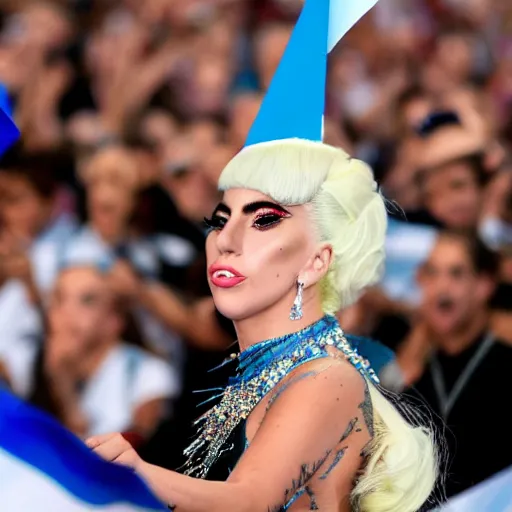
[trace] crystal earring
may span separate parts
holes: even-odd
[[[289,316],[290,320],[294,321],[302,319],[303,315],[303,308],[302,310],[303,302],[303,295],[304,283],[300,281],[297,281],[297,293]]]

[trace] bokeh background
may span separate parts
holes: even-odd
[[[219,199],[215,184],[224,165],[240,150],[302,7],[302,0],[0,0],[0,102],[12,106],[24,140],[0,160],[0,384],[51,413],[80,436],[122,430],[148,460],[173,469],[183,464],[182,449],[190,441],[190,422],[200,414],[202,397],[192,391],[222,385],[230,367],[207,373],[236,350],[233,326],[216,312],[206,284],[203,217],[210,215]],[[504,0],[384,0],[356,26],[333,53],[329,65],[325,140],[370,163],[389,207],[388,259],[382,283],[339,316],[346,331],[380,340],[396,352],[396,359],[381,370],[382,384],[399,393],[415,388],[445,422],[450,454],[448,494],[456,494],[512,464],[512,440],[504,418],[512,386],[512,50],[512,3]],[[453,404],[440,400],[439,381]]]

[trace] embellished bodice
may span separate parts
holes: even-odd
[[[334,317],[326,316],[318,322],[298,332],[265,341],[252,346],[237,356],[232,357],[229,361],[238,362],[236,377],[231,378],[225,390],[209,399],[220,399],[219,403],[198,419],[195,424],[198,428],[198,437],[184,452],[188,458],[185,468],[185,474],[201,478],[205,478],[215,465],[216,478],[220,470],[222,460],[230,461],[230,466],[225,473],[225,479],[246,447],[245,434],[245,424],[248,417],[262,399],[278,385],[284,378],[301,365],[319,359],[329,357],[335,348],[366,378],[378,383],[378,378],[366,359],[359,355],[345,335]]]

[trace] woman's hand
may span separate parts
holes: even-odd
[[[130,443],[129,443],[120,433],[95,436],[86,440],[86,445],[90,448],[97,454],[105,460],[129,467],[138,472],[143,462]]]
[[[115,292],[116,292],[123,297],[136,301],[140,298],[144,287],[143,281],[138,277],[136,273],[128,262],[120,260],[115,263],[110,272],[108,277],[111,285]]]

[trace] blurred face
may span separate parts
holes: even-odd
[[[46,223],[51,212],[52,201],[42,197],[29,182],[27,179],[21,176],[5,175],[0,174],[0,221],[8,230],[15,234],[25,238],[31,239],[36,236]]]
[[[105,279],[99,272],[92,268],[85,267],[66,270],[61,273],[58,279],[52,296],[48,313],[48,318],[50,331],[56,340],[64,340],[75,345],[76,350],[94,346],[105,340],[116,338],[119,334],[119,322],[112,308],[112,296]]]
[[[454,334],[465,328],[478,312],[484,308],[492,290],[489,280],[485,277],[477,275],[473,266],[464,242],[455,238],[442,237],[437,242],[427,261],[419,271],[419,283],[423,294],[422,311],[424,319],[432,330],[441,335]]]
[[[223,315],[235,321],[239,321],[252,317],[284,303],[290,308],[296,293],[296,282],[315,249],[315,240],[311,234],[313,230],[306,206],[282,207],[261,193],[244,189],[233,189],[226,192],[222,202],[216,208],[210,221],[212,228],[206,243],[208,269],[208,278],[216,306]]]
[[[170,115],[163,111],[153,110],[148,113],[143,119],[141,127],[141,135],[156,145],[156,149],[160,152],[164,149],[165,145],[169,143],[177,134],[177,126],[175,121]]]
[[[210,57],[198,63],[194,74],[192,87],[194,91],[193,95],[189,98],[193,111],[197,114],[213,114],[218,112],[225,107],[227,100],[232,72],[230,63],[227,59]]]
[[[229,135],[230,143],[237,147],[243,147],[252,125],[258,114],[261,104],[262,98],[257,95],[244,95],[234,100],[230,117]]]
[[[198,156],[195,139],[189,133],[184,136],[177,138],[166,148],[163,162],[164,172],[162,183],[173,199],[181,215],[194,222],[201,222],[205,216],[210,215],[217,202],[219,197],[216,184],[212,183],[207,175],[199,169],[197,160]]]
[[[236,152],[233,148],[227,145],[218,145],[209,152],[201,161],[198,168],[203,175],[208,179],[212,186],[216,188],[221,174],[223,170],[227,165],[231,159],[235,156]]]
[[[81,177],[87,186],[95,186],[103,183],[110,184],[128,191],[135,191],[139,184],[138,168],[135,156],[133,151],[129,151],[123,148],[114,147],[103,150],[96,154],[81,172]]]
[[[272,27],[260,34],[259,38],[256,43],[256,62],[259,76],[262,85],[264,89],[268,88],[273,77],[278,67],[292,33],[292,28],[286,25]]]
[[[87,197],[88,211],[90,222],[98,232],[107,239],[119,236],[124,234],[124,230],[128,227],[128,223],[134,207],[134,196],[132,191],[118,186],[114,183],[105,182],[101,182],[88,187],[87,192]]]
[[[457,35],[449,35],[441,39],[438,43],[437,53],[436,57],[441,67],[454,78],[461,81],[467,79],[471,72],[472,62],[472,52],[471,43],[466,37]]]
[[[212,151],[220,138],[221,138],[219,128],[215,123],[208,121],[199,121],[191,125],[188,131],[188,135],[192,140],[195,147],[200,148],[204,151],[204,153]]]
[[[136,154],[121,148],[113,147],[104,150],[95,155],[81,171],[81,176],[86,186],[88,213],[90,221],[95,228],[106,238],[114,238],[123,235],[133,211],[138,187],[141,181],[138,164],[140,164]]]
[[[470,229],[476,227],[480,208],[482,191],[470,166],[462,162],[448,164],[427,174],[424,185],[424,201],[427,208],[432,215],[446,226],[455,229]]]

